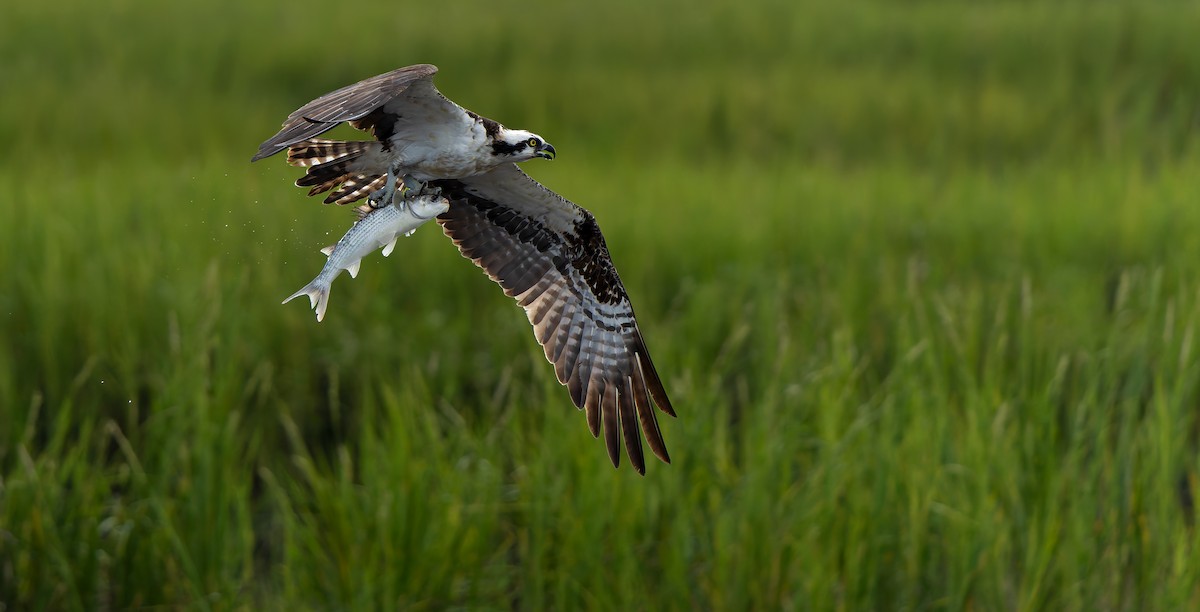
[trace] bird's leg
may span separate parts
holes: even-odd
[[[395,204],[401,207],[405,205],[404,201],[429,193],[425,183],[418,180],[409,174],[405,174],[397,181],[398,169],[394,167],[389,169],[384,187],[372,193],[369,197],[369,203],[372,208],[381,208],[391,204]],[[441,190],[436,190],[439,194]]]
[[[381,208],[387,206],[384,202],[393,203],[396,193],[396,168],[389,168],[386,177],[385,186],[369,195],[368,202],[371,208]]]
[[[393,202],[398,206],[403,207],[407,205],[407,201],[427,194],[428,190],[425,183],[415,178],[409,174],[404,174],[399,181],[401,187],[393,192]]]
[[[431,186],[427,183],[423,183],[419,189],[417,194],[418,196],[437,197],[441,196],[442,191],[441,187]]]
[[[424,194],[425,188],[425,183],[416,179],[411,175],[405,174],[402,179],[404,187],[404,197],[409,198],[417,197]]]

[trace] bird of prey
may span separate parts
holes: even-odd
[[[434,187],[450,201],[449,209],[436,219],[456,246],[523,308],[559,382],[567,387],[574,405],[583,410],[593,437],[603,433],[610,461],[619,467],[621,436],[632,466],[642,475],[646,471],[639,428],[656,457],[670,463],[653,406],[672,416],[676,416],[643,339],[630,302],[593,215],[530,178],[515,163],[537,158],[554,159],[556,149],[537,134],[507,127],[465,109],[443,96],[431,81],[438,68],[425,64],[405,67],[364,80],[319,97],[289,115],[280,131],[262,144],[252,162],[288,149],[288,164],[308,168],[296,185],[310,188],[309,195],[330,192],[324,202],[345,204],[365,199],[376,208]],[[374,135],[374,140],[336,141],[316,138],[342,122]]]

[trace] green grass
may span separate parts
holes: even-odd
[[[759,0],[722,9],[681,2],[368,4],[65,2],[10,6],[0,25],[0,185],[0,609],[192,608],[237,609],[1186,609],[1200,606],[1200,537],[1195,530],[1200,438],[1200,210],[1197,206],[1200,8],[1184,3],[805,3]],[[473,110],[548,137],[559,160],[525,165],[540,181],[596,212],[680,418],[662,421],[674,464],[614,470],[545,362],[519,309],[431,227],[404,241],[391,258],[369,257],[358,280],[338,279],[326,321],[281,299],[309,280],[351,215],[307,200],[282,160],[247,161],[287,113],[323,91],[417,61],[438,63],[440,89]]]

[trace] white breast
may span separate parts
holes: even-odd
[[[487,137],[482,125],[459,107],[444,98],[422,95],[411,100],[405,116],[398,122],[390,140],[392,153],[398,157],[404,173],[409,174],[422,181],[473,176],[489,170],[496,161],[487,145]]]

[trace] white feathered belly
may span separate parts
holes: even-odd
[[[482,154],[476,149],[472,150],[437,148],[428,148],[421,146],[409,147],[400,157],[403,171],[421,181],[444,179],[459,179],[482,174],[495,166],[495,156]]]
[[[398,133],[392,137],[391,143],[394,155],[399,159],[402,171],[421,181],[444,179],[460,179],[485,173],[497,165],[497,159],[486,145],[486,136],[476,124],[471,122],[435,130],[425,129]]]

